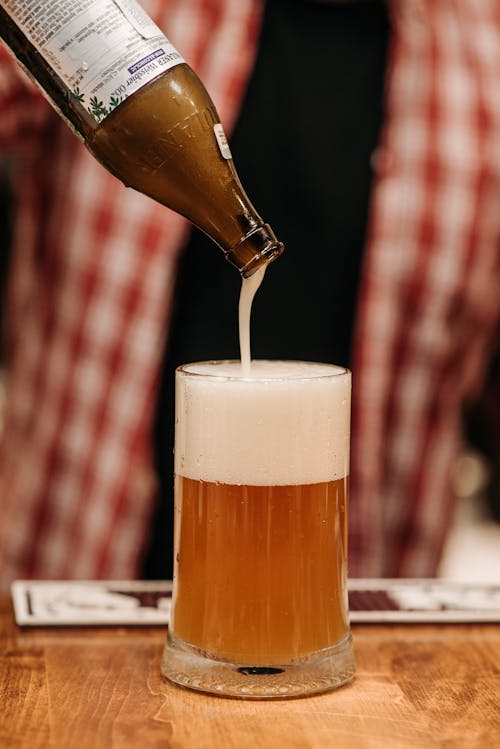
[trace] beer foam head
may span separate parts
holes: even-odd
[[[349,455],[351,374],[347,370],[332,365],[306,362],[252,361],[251,377],[243,377],[239,361],[229,362],[209,362],[186,365],[176,372],[176,420],[175,471],[179,475],[198,480],[232,484],[257,485],[290,485],[331,481],[348,475]]]

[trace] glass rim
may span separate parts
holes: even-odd
[[[326,362],[322,362],[296,359],[260,359],[252,360],[252,362],[257,362],[313,365],[327,367],[331,367],[333,371],[327,373],[313,374],[304,374],[288,376],[282,375],[272,377],[268,376],[236,375],[207,372],[203,372],[189,371],[188,367],[194,367],[202,365],[226,365],[241,364],[240,359],[214,359],[186,363],[176,367],[175,372],[187,377],[202,378],[214,380],[222,380],[236,382],[263,382],[298,381],[328,379],[352,374],[351,370],[345,367]]]

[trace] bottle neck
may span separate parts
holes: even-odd
[[[268,224],[262,224],[253,228],[233,247],[229,250],[224,252],[226,259],[239,270],[240,274],[245,278],[251,276],[259,268],[271,262],[281,255],[284,249],[284,245],[278,241],[274,233]]]

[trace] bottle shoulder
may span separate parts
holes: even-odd
[[[215,106],[200,79],[186,63],[181,63],[162,73],[126,99],[102,121],[97,129],[111,132],[116,128],[121,129],[126,122],[131,127],[139,127],[147,136],[147,130],[151,128],[156,134],[159,129],[168,130],[177,122],[185,122],[185,127],[189,125],[189,118],[206,111],[211,123],[217,123],[219,119]]]

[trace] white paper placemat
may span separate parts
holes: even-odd
[[[114,581],[15,581],[11,587],[16,623],[22,626],[60,626],[65,625],[82,626],[111,625],[167,625],[170,613],[172,581],[158,582]]]
[[[21,626],[53,626],[146,625],[167,626],[170,614],[172,589],[172,581],[15,581],[11,587],[16,623]],[[426,623],[500,622],[500,585],[449,581],[438,579],[352,579],[348,582],[350,619],[354,623]]]

